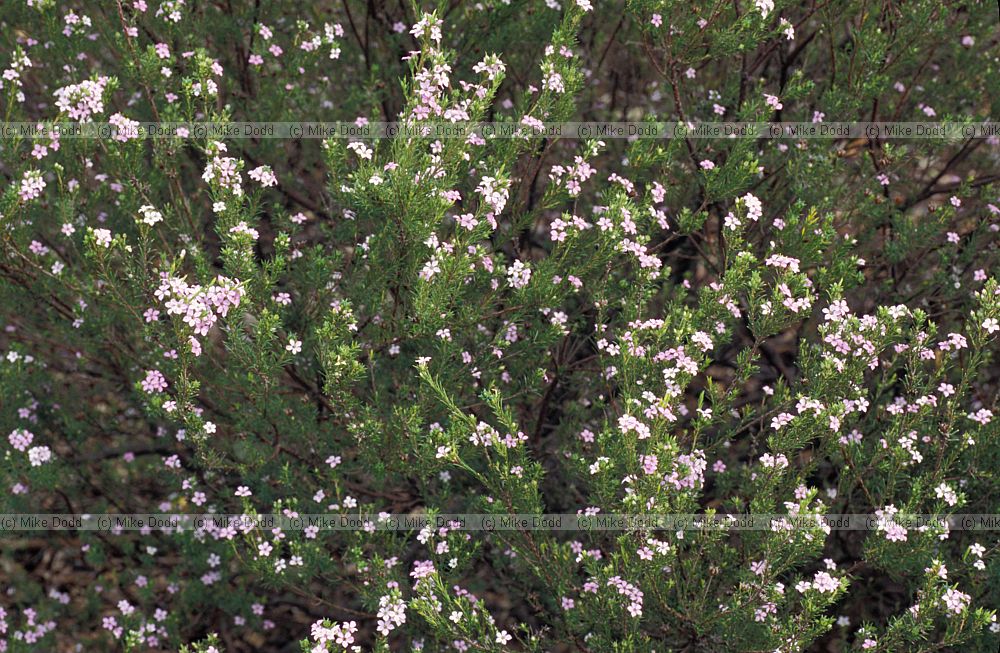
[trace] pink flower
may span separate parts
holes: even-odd
[[[947,610],[956,614],[960,614],[966,610],[971,600],[970,595],[961,592],[953,588],[949,588],[942,597],[942,602]]]
[[[57,108],[68,116],[71,120],[79,122],[91,122],[94,116],[104,112],[103,94],[108,81],[108,77],[102,77],[95,80],[86,80],[77,84],[60,88],[55,91]]]
[[[113,140],[121,142],[125,142],[135,139],[139,137],[139,123],[126,117],[119,113],[115,113],[109,119],[109,123],[116,128],[114,133]]]
[[[46,186],[46,183],[42,177],[41,172],[29,170],[23,174],[21,183],[18,190],[18,195],[22,201],[27,201],[38,198]]]
[[[831,593],[836,591],[840,586],[840,581],[832,576],[827,571],[820,571],[814,576],[813,587],[821,593]]]
[[[269,166],[259,166],[248,173],[249,177],[261,184],[262,187],[269,187],[277,185],[277,180],[272,170]]]
[[[413,563],[413,570],[410,574],[410,576],[417,580],[425,578],[435,573],[435,568],[432,561],[426,560],[421,561],[419,560]]]
[[[15,429],[9,434],[8,439],[12,447],[17,450],[24,452],[33,440],[34,436],[31,432],[25,429]]]
[[[162,373],[157,370],[148,370],[145,377],[141,383],[142,390],[150,394],[163,392],[167,387],[167,383],[165,378]]]

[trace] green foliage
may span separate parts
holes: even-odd
[[[998,219],[996,139],[702,138],[691,131],[668,138],[610,138],[589,133],[504,137],[502,130],[573,121],[670,123],[984,120],[997,112],[996,18],[983,2],[684,3],[672,0],[440,3],[148,2],[11,2],[0,9],[3,120],[49,125],[44,138],[5,132],[0,160],[0,433],[1,513],[278,515],[288,526],[200,523],[195,528],[2,533],[1,643],[8,650],[236,651],[329,650],[617,651],[996,650],[1000,578],[997,531],[904,524],[905,515],[994,514],[998,509]],[[272,138],[230,134],[244,122],[325,122],[397,121],[388,138]],[[606,527],[600,520],[617,514],[757,517],[768,526]],[[585,516],[587,529],[503,528],[521,515]],[[127,120],[193,123],[187,133],[129,139]],[[52,124],[118,124],[101,138],[54,137]],[[865,530],[830,528],[824,514],[873,516]],[[481,514],[482,530],[444,516]],[[330,528],[305,527],[305,515],[322,515]]]

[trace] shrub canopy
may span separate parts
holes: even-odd
[[[996,651],[1000,575],[997,531],[908,523],[901,515],[989,514],[998,511],[998,209],[997,137],[848,138],[700,137],[694,127],[714,122],[979,122],[998,114],[997,8],[986,2],[564,0],[398,3],[6,0],[0,10],[0,105],[6,124],[76,123],[103,129],[97,138],[76,138],[66,125],[37,139],[5,129],[0,160],[0,406],[2,513],[168,513],[356,517],[357,529],[233,526],[9,532],[1,535],[0,651],[617,651]],[[777,515],[764,529],[470,530],[445,522],[422,528],[386,528],[384,515],[531,514]],[[323,122],[410,127],[488,122],[496,129],[576,122],[678,123],[692,130],[665,138],[582,132],[520,136],[398,133],[388,138],[287,138],[241,132],[241,124]],[[823,514],[874,515],[866,530],[831,529]],[[190,123],[172,135],[144,136],[139,124]]]

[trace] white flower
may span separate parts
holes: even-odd
[[[831,592],[835,592],[840,586],[840,581],[832,576],[826,571],[816,572],[813,583],[813,588],[822,593]]]
[[[361,142],[352,142],[347,145],[347,148],[353,150],[361,159],[370,160],[372,159],[373,151]]]
[[[95,238],[96,244],[106,248],[110,247],[112,238],[111,233],[108,229],[98,228],[100,229],[93,229],[92,232]]]
[[[947,610],[959,614],[965,611],[971,600],[970,596],[955,589],[949,588],[943,596],[942,600]]]
[[[477,187],[476,192],[480,193],[483,197],[484,202],[490,206],[494,214],[500,214],[505,207],[509,197],[509,181],[488,176],[484,176]]]
[[[31,466],[34,467],[40,466],[44,463],[50,461],[52,457],[51,450],[46,446],[40,446],[29,449],[28,456]]]
[[[139,222],[151,226],[153,226],[163,220],[163,215],[152,206],[148,205],[143,205],[139,210],[140,215]]]
[[[507,274],[509,283],[512,287],[520,289],[528,285],[531,277],[531,270],[526,264],[519,260],[516,260],[509,269]]]
[[[250,228],[245,221],[241,221],[236,225],[229,229],[230,233],[239,234],[245,234],[250,236],[255,242],[259,237],[259,233],[256,229]]]
[[[935,488],[936,497],[945,501],[950,506],[956,505],[958,498],[956,493],[950,486],[945,483],[942,483]]]
[[[754,194],[748,193],[741,197],[740,200],[747,210],[747,217],[754,221],[758,221],[763,214],[763,209],[762,202]]]
[[[755,0],[755,6],[760,12],[762,17],[765,18],[769,15],[770,12],[774,10],[775,6],[773,0]]]

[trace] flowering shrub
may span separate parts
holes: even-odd
[[[0,434],[3,513],[174,513],[379,515],[353,531],[205,525],[175,533],[155,528],[4,533],[0,651],[797,651],[996,651],[1000,578],[996,533],[909,525],[900,514],[988,514],[1000,508],[996,353],[1000,321],[998,139],[508,138],[487,135],[301,140],[179,131],[171,137],[144,138],[141,122],[398,121],[409,126],[490,121],[536,129],[559,121],[981,120],[998,111],[996,8],[985,2],[672,2],[665,0],[441,3],[435,8],[386,3],[5,0],[0,10],[3,113],[6,121],[108,123],[107,138],[28,138],[4,132],[0,205]],[[408,530],[378,528],[388,514],[779,514],[769,530],[466,531],[459,522]],[[820,514],[873,514],[870,531],[833,530]]]

